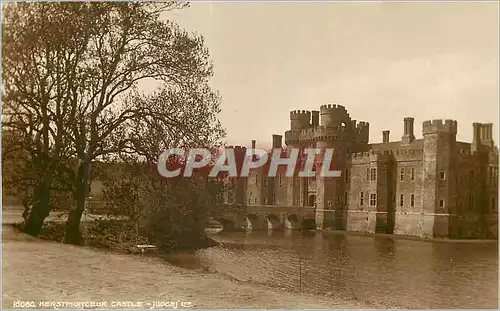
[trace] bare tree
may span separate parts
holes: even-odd
[[[24,230],[29,234],[37,235],[50,211],[50,196],[56,171],[64,166],[64,162],[71,157],[71,145],[67,128],[69,113],[69,95],[72,90],[70,81],[88,38],[87,32],[81,19],[73,19],[83,11],[80,6],[67,6],[59,7],[55,4],[22,3],[8,5],[4,8],[2,57],[3,69],[3,128],[11,131],[18,140],[13,143],[24,160],[24,169],[15,181],[18,191],[33,207]]]
[[[65,243],[80,244],[79,225],[91,181],[90,174],[91,162],[132,150],[141,151],[141,137],[136,134],[162,127],[161,132],[180,137],[178,142],[185,141],[204,143],[217,140],[223,133],[216,118],[219,108],[219,97],[208,86],[213,70],[202,37],[192,35],[182,30],[174,23],[160,19],[160,14],[184,7],[184,3],[171,1],[159,3],[84,3],[18,4],[6,11],[5,16],[6,45],[4,58],[8,60],[10,70],[5,73],[6,79],[5,84],[13,85],[6,94],[12,104],[12,115],[17,117],[22,114],[15,110],[24,104],[39,126],[39,140],[43,146],[42,151],[51,154],[54,159],[70,160],[75,166],[67,165],[72,180],[71,189],[74,201],[67,220]],[[53,83],[35,80],[36,88],[27,89],[24,80],[30,68],[43,68],[52,52],[58,66],[51,66]],[[139,81],[158,80],[159,92],[151,97],[144,97],[138,87]],[[23,30],[20,25],[39,36],[40,46],[33,51],[20,49],[30,38],[23,38]],[[47,24],[61,27],[59,31],[37,33],[35,30]],[[52,42],[58,42],[64,48],[62,53],[52,50]],[[42,97],[35,104],[19,98],[18,93],[27,98]],[[174,103],[172,111],[165,110],[165,102]],[[49,182],[52,170],[48,169],[46,174]],[[16,47],[23,57],[15,56]],[[139,131],[132,130],[131,126],[138,126]],[[39,58],[33,57],[41,49]],[[16,120],[9,125],[20,123]],[[30,67],[25,65],[27,59]]]

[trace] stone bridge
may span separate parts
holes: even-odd
[[[315,212],[315,207],[297,207],[266,205],[256,206],[234,205],[225,205],[223,211],[212,218],[221,223],[225,230],[279,230],[288,229],[292,230],[297,229],[316,229]]]

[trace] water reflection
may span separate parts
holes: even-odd
[[[221,246],[196,252],[193,260],[178,260],[174,263],[191,268],[205,268],[244,281],[251,279],[255,282],[286,289],[290,291],[302,291],[335,296],[348,301],[355,300],[363,303],[368,307],[431,308],[497,308],[497,279],[498,273],[497,244],[486,242],[430,242],[400,239],[387,236],[355,236],[343,234],[325,234],[312,232],[282,231],[263,232],[224,233],[216,238],[222,242]]]

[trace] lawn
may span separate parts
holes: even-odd
[[[112,307],[112,302],[122,302],[143,303],[143,308],[151,308],[145,303],[178,301],[197,308],[360,308],[361,306],[312,295],[290,293],[249,283],[242,283],[227,279],[217,274],[182,269],[155,257],[127,255],[86,247],[66,245],[55,242],[33,238],[20,233],[11,225],[5,223],[9,218],[4,212],[3,239],[3,309],[13,307],[14,301],[34,301],[38,307],[38,301],[57,302],[106,302],[108,308]],[[161,308],[171,308],[166,305]]]

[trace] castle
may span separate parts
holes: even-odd
[[[342,170],[342,178],[305,178],[278,176],[269,178],[263,168],[252,169],[248,177],[239,179],[226,195],[226,202],[230,204],[261,205],[272,207],[314,207],[316,227],[351,231],[427,237],[474,238],[497,238],[498,226],[498,149],[494,144],[492,133],[492,124],[473,123],[473,142],[469,143],[457,141],[457,122],[452,120],[435,120],[422,122],[423,138],[417,140],[414,134],[414,119],[410,117],[404,118],[404,133],[400,140],[391,142],[388,130],[382,132],[383,139],[381,143],[369,143],[369,123],[353,120],[343,105],[322,105],[319,111],[290,111],[290,129],[285,132],[284,139],[286,146],[282,146],[283,135],[273,135],[273,148],[334,148],[336,169]],[[257,144],[252,140],[252,149]]]

